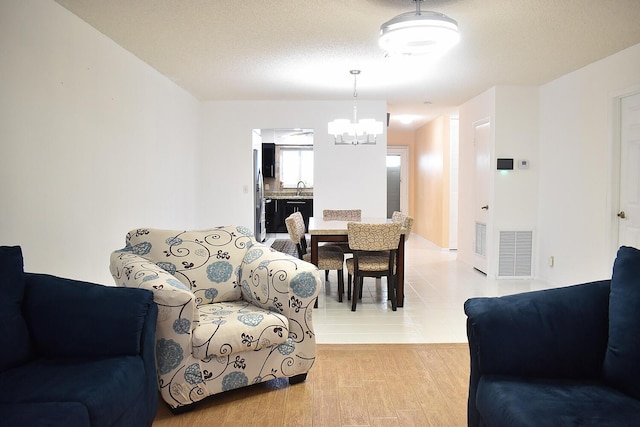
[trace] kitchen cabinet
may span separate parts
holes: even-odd
[[[313,214],[313,199],[286,199],[284,205],[284,219],[290,215],[295,212],[299,212],[302,214],[305,224],[305,232],[308,231],[308,227],[309,219]],[[285,231],[286,233],[286,226]]]
[[[276,200],[272,199],[265,199],[265,228],[267,233],[271,232],[275,232],[275,228],[276,224],[275,219]]]
[[[286,217],[295,212],[300,212],[302,215],[305,222],[305,232],[308,228],[309,217],[313,216],[313,199],[269,199],[272,203],[266,202],[266,231],[272,233],[287,233],[285,222]]]
[[[274,143],[262,143],[262,173],[264,178],[275,178],[276,174],[276,147]]]

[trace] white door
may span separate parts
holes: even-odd
[[[640,93],[622,98],[621,103],[621,127],[620,131],[621,141],[620,188],[619,234],[618,244],[640,248]]]
[[[473,267],[487,275],[488,255],[487,251],[488,245],[489,216],[490,182],[491,173],[490,138],[491,125],[489,121],[476,124],[474,130],[475,162],[474,205],[473,203],[475,226],[475,234]]]

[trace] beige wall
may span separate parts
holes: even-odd
[[[441,116],[416,131],[416,181],[415,196],[416,216],[414,220],[414,228],[418,234],[440,247],[449,247],[449,186],[450,160],[449,156],[450,150],[450,122],[448,116]]]
[[[449,218],[450,174],[450,121],[448,116],[442,116],[414,131],[397,131],[389,130],[388,135],[388,146],[409,146],[410,156],[410,163],[409,214],[414,217],[414,232],[441,247],[449,247]]]

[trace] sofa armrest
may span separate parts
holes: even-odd
[[[610,281],[606,280],[561,288],[530,292],[495,298],[473,298],[465,302],[464,308],[467,315],[467,330],[471,354],[480,372],[493,374],[527,376],[595,378],[599,377],[608,337],[608,306]]]
[[[467,317],[467,332],[469,344],[471,365],[468,402],[468,426],[482,425],[476,406],[476,394],[481,375],[506,375],[528,377],[596,378],[600,375],[608,338],[608,311],[610,280],[605,280],[549,290],[537,291],[496,298],[473,298],[466,301],[464,307]]]
[[[36,353],[44,357],[106,357],[126,355],[142,355],[149,324],[156,321],[157,309],[150,292],[136,289],[122,289],[43,274],[25,273],[25,282],[24,315]]]
[[[257,306],[283,314],[289,318],[290,337],[297,341],[304,339],[304,334],[309,337],[314,335],[311,321],[313,308],[317,296],[321,287],[321,281],[317,267],[312,264],[274,250],[260,243],[255,243],[248,250],[239,271],[239,280],[243,299],[248,301]]]
[[[139,288],[153,291],[153,298],[158,306],[158,319],[156,331],[156,340],[160,346],[174,348],[176,344],[181,348],[185,355],[191,353],[191,333],[196,326],[199,318],[196,306],[195,296],[184,284],[169,273],[151,261],[141,256],[125,251],[116,251],[111,254],[110,269],[113,278],[118,286],[130,288]]]

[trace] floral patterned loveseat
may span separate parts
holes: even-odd
[[[110,270],[117,286],[151,289],[159,310],[156,332],[156,354],[158,382],[161,395],[175,413],[210,395],[276,378],[288,377],[291,384],[303,381],[315,360],[315,336],[312,324],[312,309],[321,284],[318,271],[314,265],[275,251],[255,240],[250,229],[238,226],[225,226],[208,230],[194,231],[179,231],[152,229],[135,229],[126,234],[126,247],[111,254]]]

